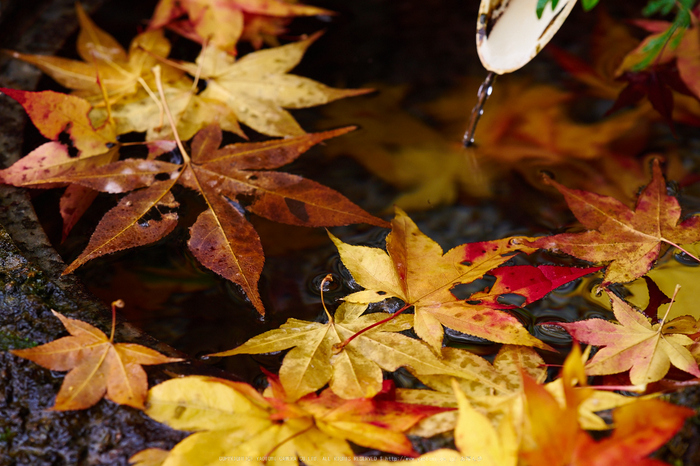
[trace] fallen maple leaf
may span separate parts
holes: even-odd
[[[237,354],[251,354],[270,353],[294,347],[284,358],[280,372],[280,379],[290,400],[295,400],[321,388],[329,381],[331,390],[338,395],[347,399],[375,396],[382,388],[383,370],[392,372],[405,365],[415,374],[446,374],[458,377],[463,372],[459,367],[451,368],[442,363],[423,342],[398,333],[412,327],[413,315],[400,315],[375,329],[364,332],[338,351],[333,348],[357,333],[391,316],[382,312],[362,315],[367,305],[344,303],[336,310],[335,317],[328,316],[328,324],[290,319],[278,329],[272,330],[255,337],[235,349],[218,353],[211,356],[229,356]]]
[[[522,394],[522,379],[521,372],[526,372],[541,383],[546,377],[546,368],[542,359],[534,349],[515,345],[503,345],[493,361],[493,365],[483,358],[470,352],[450,347],[443,348],[441,361],[455,371],[455,375],[433,375],[417,374],[417,378],[433,390],[419,389],[397,389],[396,397],[398,401],[446,407],[458,407],[458,400],[455,396],[454,383],[469,398],[470,402],[493,422],[498,423],[514,406],[514,399]],[[457,424],[458,412],[445,412],[421,421],[410,433],[414,435],[429,437],[454,429]]]
[[[257,51],[246,55],[238,60],[220,49],[205,46],[195,63],[181,63],[182,67],[194,76],[198,76],[207,83],[206,89],[201,93],[201,97],[221,102],[231,108],[240,122],[264,134],[272,136],[298,136],[305,132],[285,109],[305,108],[330,102],[342,98],[369,93],[371,89],[334,89],[307,78],[286,73],[298,64],[306,50],[322,34],[318,33],[304,40],[269,49]]]
[[[57,411],[87,409],[104,397],[116,403],[143,409],[148,390],[147,377],[141,365],[153,365],[181,361],[181,359],[167,357],[149,348],[140,345],[127,343],[112,343],[113,333],[109,338],[101,331],[88,323],[66,317],[52,310],[53,314],[60,320],[71,335],[34,348],[15,350],[11,350],[12,354],[32,361],[42,366],[55,371],[70,371],[66,376],[52,408]]]
[[[647,317],[633,308],[614,293],[607,291],[612,303],[612,308],[619,325],[600,319],[590,319],[585,321],[570,323],[556,323],[564,328],[575,338],[583,342],[604,347],[598,351],[586,366],[586,373],[592,375],[602,375],[618,373],[630,370],[630,380],[634,385],[651,383],[663,379],[671,365],[700,378],[700,367],[686,347],[693,344],[693,340],[683,333],[696,333],[694,326],[683,325],[683,317],[676,328],[672,322],[662,321],[652,326]]]
[[[320,395],[310,394],[293,403],[288,401],[283,389],[274,376],[269,377],[272,390],[269,397],[263,397],[249,385],[220,379],[194,376],[170,380],[154,387],[149,392],[147,415],[178,430],[197,431],[172,448],[163,466],[186,465],[190,466],[211,464],[223,457],[238,457],[250,464],[298,464],[299,460],[311,466],[327,464],[329,458],[354,457],[347,440],[362,446],[407,456],[418,456],[403,433],[422,418],[443,411],[444,408],[412,405],[390,401],[390,382],[385,383],[385,393],[373,399],[344,400],[326,389]]]
[[[341,259],[359,285],[366,289],[345,297],[345,301],[367,304],[394,297],[404,300],[405,308],[414,307],[414,328],[418,336],[425,341],[438,353],[442,347],[443,325],[459,331],[497,342],[533,346],[545,349],[551,348],[529,334],[514,316],[500,310],[509,307],[495,302],[490,294],[479,294],[473,300],[458,300],[450,291],[455,285],[473,282],[510,259],[508,255],[520,250],[533,251],[528,246],[516,245],[512,238],[457,246],[444,254],[440,246],[422,233],[406,214],[397,208],[391,231],[387,238],[387,253],[380,249],[349,245],[331,236],[339,251]],[[543,281],[549,284],[543,287],[539,281],[544,273],[536,267],[528,267],[526,273],[538,278],[527,284],[518,284],[513,275],[503,274],[502,282],[494,287],[495,293],[520,293],[528,304],[546,295],[545,287],[550,286],[549,291],[580,276],[590,273],[594,269],[579,269],[559,268],[553,275],[560,274],[555,280],[553,276]]]
[[[681,244],[700,241],[700,216],[692,216],[679,223],[681,211],[677,198],[668,194],[658,159],[653,159],[652,180],[640,194],[634,211],[616,199],[584,191],[570,189],[547,177],[544,181],[554,186],[565,198],[572,212],[588,231],[580,233],[566,233],[540,238],[534,241],[524,241],[529,247],[558,250],[587,261],[608,263],[602,286],[606,287],[612,283],[624,283],[632,281],[648,272],[659,255],[662,243],[677,247]]]
[[[543,169],[556,173],[558,178],[580,189],[594,188],[606,194],[631,199],[635,196],[639,176],[644,173],[644,166],[633,158],[645,150],[652,119],[648,108],[632,109],[593,123],[578,122],[570,117],[577,101],[574,95],[549,85],[532,83],[508,76],[498,78],[480,119],[474,145],[470,147],[475,160],[472,164],[488,179],[513,169],[521,174],[534,186],[540,186],[540,175]],[[460,140],[467,123],[464,110],[472,101],[480,83],[470,78],[438,99],[423,106],[424,111],[440,124],[449,140]],[[587,144],[576,144],[584,139]]]
[[[641,466],[667,464],[646,457],[664,443],[680,429],[687,418],[695,414],[693,410],[657,400],[636,398],[613,411],[613,420],[616,428],[611,437],[596,442],[574,420],[582,405],[595,394],[591,387],[586,387],[582,364],[572,365],[573,359],[580,359],[580,352],[578,358],[567,358],[563,375],[563,389],[566,394],[566,403],[563,407],[545,386],[539,385],[527,375],[523,376],[524,390],[526,401],[526,423],[519,457],[529,465],[568,466],[614,466],[622,463]],[[572,387],[574,382],[581,384],[582,388]],[[637,444],[643,444],[644,448],[638,448]]]
[[[504,345],[494,359],[493,366],[479,356],[449,347],[443,349],[443,362],[454,369],[461,368],[460,378],[436,375],[417,377],[425,384],[437,391],[406,389],[397,389],[397,399],[401,401],[447,407],[456,406],[457,401],[453,396],[452,380],[456,381],[471,403],[497,425],[508,411],[513,410],[511,421],[522,425],[521,413],[525,395],[523,388],[523,373],[539,383],[543,383],[547,376],[546,364],[533,348],[510,345]],[[577,405],[577,416],[580,427],[589,430],[606,430],[611,427],[596,413],[615,408],[634,401],[634,399],[608,391],[586,388],[583,372],[583,360],[578,346],[574,346],[566,359],[561,377],[543,386],[563,408],[570,404]],[[454,428],[457,413],[447,412],[422,421],[414,430],[426,437]]]
[[[629,404],[616,409],[613,413],[613,422],[616,427],[611,436],[596,443],[589,435],[577,444],[574,466],[617,466],[621,464],[641,466],[662,466],[668,463],[646,457],[671,439],[682,427],[686,419],[695,416],[695,411],[689,408],[678,406],[657,399],[644,399]]]
[[[148,244],[162,238],[174,228],[178,215],[173,211],[177,204],[169,190],[178,182],[202,195],[208,206],[190,229],[189,249],[204,266],[240,285],[256,309],[263,315],[264,308],[257,289],[257,283],[263,266],[264,256],[258,235],[243,214],[243,208],[274,221],[303,226],[329,226],[363,222],[384,226],[385,222],[365,212],[340,194],[315,182],[290,174],[268,171],[289,163],[318,142],[348,132],[353,128],[345,128],[286,139],[254,143],[238,143],[219,148],[222,140],[221,128],[210,126],[198,132],[192,142],[192,158],[184,154],[184,164],[180,166],[156,160],[123,160],[97,169],[68,174],[50,179],[54,183],[74,183],[104,192],[124,192],[152,183],[145,189],[127,194],[113,210],[108,211],[98,225],[86,249],[63,273],[69,273],[91,259],[138,245]],[[143,218],[155,210],[161,214],[150,220]],[[166,179],[153,182],[157,174],[165,174]]]
[[[316,7],[293,3],[280,0],[229,0],[224,2],[211,0],[160,0],[151,19],[149,29],[161,28],[165,26],[190,39],[197,42],[210,44],[217,48],[235,54],[235,46],[241,36],[246,30],[250,31],[250,15],[286,18],[296,16],[332,15],[332,11]],[[188,15],[186,20],[175,21],[179,16]]]
[[[64,87],[74,90],[73,94],[82,97],[94,105],[104,104],[105,95],[111,104],[137,92],[140,88],[155,89],[151,68],[167,57],[170,51],[170,44],[161,31],[147,31],[136,36],[130,46],[128,54],[116,40],[93,23],[83,9],[80,3],[76,3],[76,9],[81,28],[77,43],[77,50],[84,62],[59,57],[23,54],[11,51],[6,52],[15,58],[34,64]],[[175,68],[162,63],[165,81],[178,79],[183,73]]]
[[[69,172],[94,168],[115,161],[118,157],[119,146],[114,125],[106,121],[101,127],[95,128],[88,117],[91,107],[90,103],[80,98],[50,91],[38,92],[30,92],[11,89],[0,89],[4,93],[21,104],[41,134],[52,141],[45,143],[28,154],[10,167],[0,171],[0,183],[41,188],[49,188],[55,185],[42,181]],[[63,231],[64,239],[95,198],[96,193],[85,188],[69,187],[61,198],[60,205],[60,212],[64,222]]]
[[[1,171],[3,182],[19,186],[23,183],[33,182],[65,172],[71,167],[94,166],[106,163],[114,159],[118,144],[113,125],[106,123],[100,127],[95,128],[87,116],[93,106],[84,99],[51,91],[34,92],[0,88],[1,92],[21,104],[34,124],[42,135],[51,140],[33,151],[11,167]]]
[[[451,205],[457,200],[460,193],[481,197],[491,195],[488,183],[489,173],[475,161],[473,153],[454,140],[446,137],[400,106],[408,90],[406,86],[390,87],[377,83],[371,83],[367,86],[378,89],[376,95],[355,99],[345,99],[326,106],[321,110],[326,119],[319,122],[319,128],[327,129],[351,122],[361,128],[340,144],[332,140],[324,148],[324,152],[332,157],[346,155],[352,157],[381,179],[397,188],[402,193],[391,203],[405,210],[422,209],[439,205]]]

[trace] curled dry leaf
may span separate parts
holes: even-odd
[[[34,348],[11,351],[13,355],[28,359],[46,368],[57,371],[70,371],[66,376],[54,403],[53,410],[68,410],[87,409],[104,397],[117,403],[143,409],[148,389],[146,373],[141,366],[167,363],[181,361],[181,359],[167,357],[149,348],[129,343],[113,343],[103,332],[89,324],[78,320],[68,318],[52,310],[71,335]]]

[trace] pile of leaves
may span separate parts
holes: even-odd
[[[378,462],[358,451],[378,451],[392,459],[473,460],[495,465],[662,464],[647,457],[674,435],[695,411],[659,400],[658,387],[700,381],[700,314],[686,301],[693,291],[670,281],[658,288],[655,277],[670,277],[656,262],[676,249],[699,263],[693,243],[700,241],[700,216],[685,216],[664,175],[678,159],[643,154],[641,146],[660,119],[671,126],[696,122],[697,14],[687,3],[650,2],[649,11],[679,9],[674,23],[638,22],[655,35],[638,45],[620,25],[601,15],[601,28],[627,47],[613,73],[606,75],[607,49],[597,44],[593,67],[559,49],[554,56],[590,93],[611,98],[621,91],[611,110],[634,106],[593,125],[571,121],[566,110],[573,94],[516,80],[503,83],[504,100],[494,101],[479,130],[483,140],[467,153],[449,143],[457,112],[443,101],[425,107],[446,123],[444,135],[414,118],[395,112],[404,91],[385,91],[374,114],[351,102],[340,113],[365,119],[367,139],[345,137],[354,126],[307,134],[286,110],[317,105],[368,91],[335,89],[289,73],[319,34],[280,46],[277,38],[294,15],[330,15],[326,10],[278,0],[160,0],[148,29],[134,38],[128,52],[76,7],[81,26],[77,50],[83,61],[6,52],[43,70],[72,93],[0,90],[23,106],[36,128],[49,140],[0,173],[2,183],[33,188],[66,187],[60,202],[65,237],[99,193],[124,194],[103,217],[81,255],[66,268],[65,274],[98,257],[164,239],[178,224],[178,184],[202,197],[205,208],[190,228],[189,251],[205,266],[240,287],[254,309],[265,314],[257,284],[264,264],[262,245],[245,212],[292,225],[315,227],[363,223],[390,228],[385,249],[349,244],[329,233],[343,263],[361,290],[348,295],[317,322],[294,319],[215,356],[285,352],[278,374],[267,372],[268,387],[261,393],[249,384],[204,376],[177,377],[149,389],[142,365],[178,362],[141,346],[118,343],[90,324],[56,314],[71,335],[38,347],[11,351],[51,370],[68,371],[53,410],[86,409],[104,398],[133,407],[174,428],[193,433],[169,451],[148,448],[130,459],[141,466],[210,464],[223,460],[252,464],[316,464]],[[345,148],[371,169],[396,171],[395,184],[412,191],[398,200],[406,208],[419,208],[428,201],[452,203],[462,188],[473,195],[488,196],[493,169],[483,178],[464,174],[465,162],[491,159],[501,166],[549,167],[558,177],[531,180],[559,192],[579,223],[568,231],[541,237],[516,236],[462,244],[445,252],[398,206],[390,223],[371,215],[334,190],[279,169],[322,141],[339,136],[350,138]],[[594,319],[558,324],[575,339],[558,378],[548,381],[543,354],[557,351],[526,328],[512,311],[544,299],[551,291],[586,276],[600,276],[598,291],[609,303],[616,321]],[[493,361],[443,343],[446,328],[502,345]],[[171,60],[163,26],[203,45],[194,63]],[[429,437],[454,431],[455,449],[418,452],[408,436]],[[575,259],[575,266],[541,263],[514,265],[514,257],[533,255],[549,250]],[[120,155],[120,135],[139,132],[149,152],[145,159]],[[397,387],[387,375],[402,368],[412,375],[418,388]],[[258,133],[257,141],[222,145],[224,135],[246,139],[243,125]],[[273,46],[237,57],[238,40]],[[690,98],[678,113],[669,106],[675,96],[668,86]],[[456,289],[485,280],[492,284],[463,297]],[[442,148],[445,164],[424,161],[432,146]],[[649,299],[643,304],[632,293],[643,282]],[[441,177],[432,178],[425,166],[441,167]],[[598,177],[571,176],[581,167]],[[591,346],[581,354],[579,342],[599,348],[591,358]],[[367,123],[392,113],[382,126]],[[637,102],[646,94],[654,110]],[[613,430],[607,437],[586,432]]]

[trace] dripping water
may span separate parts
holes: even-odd
[[[463,147],[471,147],[474,143],[474,134],[479,120],[483,112],[483,108],[488,98],[491,94],[496,75],[493,71],[490,71],[479,88],[477,95],[477,102],[472,111],[467,129],[463,137]]]

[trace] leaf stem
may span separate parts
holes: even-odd
[[[271,454],[278,448],[285,443],[288,442],[296,437],[301,435],[305,433],[314,427],[315,423],[312,422],[309,426],[295,433],[283,440],[279,442],[270,449],[263,457],[263,464],[267,464],[267,462]]]
[[[177,144],[186,165],[190,164],[190,158],[185,149],[181,141],[172,115],[166,100],[162,84],[160,65],[157,65],[152,68],[155,78],[156,85],[163,104],[164,109],[167,116]]]
[[[119,300],[114,301],[111,303],[112,317],[112,323],[111,332],[109,340],[110,343],[114,342],[113,341],[115,332],[116,324],[116,308],[122,308],[126,305],[125,304],[123,300],[119,299]]]
[[[681,287],[681,285],[680,284],[676,284],[673,295],[672,294],[671,300],[664,316],[659,323],[659,332],[661,332],[663,328],[664,323],[666,319],[675,300],[677,294]]]
[[[700,262],[700,258],[697,257],[679,245],[675,243],[664,238],[661,238],[662,241],[678,249],[698,262]]]
[[[404,306],[400,309],[387,318],[377,322],[357,332],[342,342],[333,346],[333,350],[336,354],[343,350],[350,342],[362,334],[376,327],[392,320],[396,317],[401,314],[412,306],[412,304],[404,304]]]
[[[320,285],[320,296],[322,305],[325,312],[328,318],[329,324],[334,322],[333,318],[327,308],[325,302],[323,295],[325,284],[333,281],[332,274],[327,274],[323,279]]]

